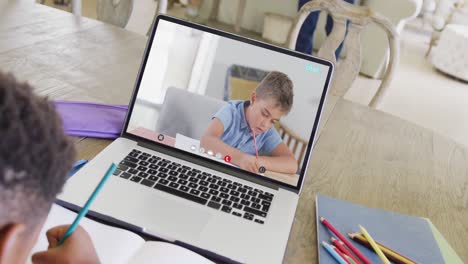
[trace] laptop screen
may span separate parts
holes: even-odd
[[[156,24],[146,52],[126,129],[127,133],[228,166],[293,187],[298,187],[306,169],[321,107],[323,103],[332,68],[330,63],[287,50],[168,17],[160,16]]]

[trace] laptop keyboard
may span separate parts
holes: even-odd
[[[131,181],[137,183],[207,206],[213,209],[217,210],[261,224],[263,224],[268,213],[274,195],[252,187],[193,168],[147,153],[133,149],[120,163],[114,175]]]

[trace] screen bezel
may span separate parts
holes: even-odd
[[[189,156],[191,161],[197,164],[197,160],[201,161],[205,164],[210,163],[217,166],[221,165],[227,170],[233,170],[238,174],[240,173],[252,177],[257,181],[265,181],[300,192],[307,169],[319,122],[334,67],[332,63],[326,60],[317,58],[312,56],[262,42],[198,24],[165,15],[159,15],[154,22],[151,30],[151,34],[147,42],[142,61],[136,80],[133,92],[125,120],[125,124],[120,136],[149,144],[154,144],[161,148],[165,149],[177,155],[180,154],[180,158],[184,159],[183,156]],[[270,50],[306,60],[315,63],[323,65],[328,67],[328,73],[324,85],[318,109],[313,121],[314,123],[303,161],[297,184],[295,186],[263,176],[207,158],[201,156],[190,152],[179,149],[129,133],[127,131],[139,89],[153,42],[156,30],[160,20],[169,22],[192,28],[220,36]]]

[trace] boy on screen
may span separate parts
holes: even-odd
[[[293,83],[286,74],[276,71],[272,71],[262,80],[251,95],[249,101],[236,100],[230,101],[216,113],[201,139],[201,147],[231,158],[230,162],[244,169],[254,173],[263,172],[262,167],[270,171],[292,174],[297,172],[297,162],[293,154],[282,140],[274,126],[279,120],[291,110],[293,102]]]

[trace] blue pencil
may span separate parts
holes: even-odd
[[[347,264],[349,263],[340,256],[332,247],[330,247],[332,246],[324,241],[323,240],[322,245],[333,257],[338,263],[343,264]]]
[[[75,230],[78,226],[79,221],[86,215],[92,202],[94,201],[97,195],[100,191],[106,182],[109,177],[113,174],[117,167],[113,162],[111,165],[104,176],[96,187],[95,189],[75,219],[72,224],[68,229],[65,234],[61,239],[58,244],[60,246]]]

